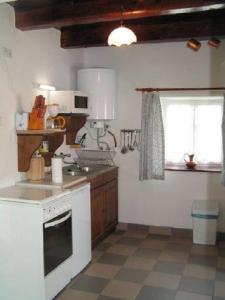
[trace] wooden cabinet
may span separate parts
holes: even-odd
[[[90,180],[91,184],[91,210],[92,232],[92,245],[93,247],[104,238],[112,231],[114,230],[118,222],[118,178],[117,169],[115,169],[102,174],[95,177]]]

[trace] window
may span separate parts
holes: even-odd
[[[166,163],[179,164],[184,164],[184,153],[194,153],[198,165],[220,165],[222,157],[222,136],[221,132],[222,112],[223,102],[221,97],[202,97],[188,98],[163,98],[162,100],[164,120],[165,138],[165,155]]]

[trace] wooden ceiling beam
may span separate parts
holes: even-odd
[[[115,0],[77,1],[73,0],[67,1],[57,1],[50,5],[48,0],[46,6],[44,6],[44,0],[41,7],[27,8],[27,7],[23,9],[23,0],[21,0],[14,6],[16,14],[15,15],[16,27],[22,30],[40,29],[54,27],[60,28],[60,27],[84,24],[89,24],[101,22],[110,22],[121,19],[121,0]],[[158,16],[167,15],[188,14],[194,12],[218,10],[225,8],[225,0],[162,0],[158,1],[152,0],[123,0],[123,19],[126,20],[135,19]]]
[[[207,39],[214,36],[221,37],[225,37],[225,21],[224,14],[213,19],[211,18],[195,18],[190,21],[180,18],[176,20],[166,19],[166,17],[162,17],[153,21],[151,18],[147,19],[128,21],[126,21],[126,25],[134,31],[137,35],[138,43],[140,43],[170,41],[178,41],[186,40],[190,38],[194,38]],[[118,22],[112,22],[108,23],[98,23],[90,25],[80,25],[61,29],[61,47],[66,48],[93,47],[96,46],[107,46],[107,39],[109,34],[114,28],[118,26]]]

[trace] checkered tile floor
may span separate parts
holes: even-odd
[[[191,239],[165,236],[161,235],[155,235],[139,231],[115,231],[93,251],[93,261],[81,274],[74,279],[71,283],[56,299],[61,300],[120,300],[124,299],[131,300],[202,300],[220,300],[225,299],[225,242],[221,243],[217,246],[207,246],[193,245]]]

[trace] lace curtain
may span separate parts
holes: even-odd
[[[222,148],[223,152],[222,165],[222,183],[225,187],[225,93],[224,96],[223,109],[222,126]]]
[[[139,177],[140,181],[153,179],[164,180],[165,176],[164,172],[165,162],[164,137],[164,130],[163,125],[162,112],[160,100],[159,93],[153,92],[155,93],[142,93],[142,108],[141,131],[141,147],[140,154]]]

